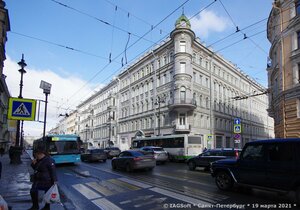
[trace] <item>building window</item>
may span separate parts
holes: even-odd
[[[180,41],[180,52],[186,52],[186,42],[184,41]]]
[[[186,95],[186,91],[184,87],[182,87],[180,91],[180,99],[181,103],[185,103]]]
[[[300,31],[297,31],[297,46],[298,48],[296,49],[300,49]]]
[[[296,14],[299,15],[300,13],[300,1],[298,0],[295,2]]]
[[[196,72],[193,72],[193,81],[196,82]]]
[[[180,113],[179,116],[179,125],[185,125],[186,123],[185,117],[185,113]]]
[[[186,71],[186,63],[184,62],[180,62],[180,73],[185,73]]]

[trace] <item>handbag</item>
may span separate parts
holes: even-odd
[[[43,198],[43,201],[46,203],[61,203],[60,198],[60,197],[57,184],[54,184],[45,194]]]

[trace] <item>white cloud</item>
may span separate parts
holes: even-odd
[[[207,38],[210,32],[221,32],[225,30],[229,25],[229,22],[227,18],[219,16],[212,11],[206,10],[204,10],[197,16],[192,19],[191,20],[191,27],[200,38]]]
[[[82,80],[82,79],[70,76],[71,77],[63,77],[55,73],[50,70],[41,70],[33,69],[29,67],[24,67],[27,72],[24,76],[24,84],[22,94],[23,98],[30,98],[34,99],[45,100],[45,94],[43,94],[43,90],[39,88],[41,80],[43,80],[51,84],[52,84],[50,96],[49,94],[48,98],[47,125],[47,131],[54,127],[59,121],[58,115],[61,113],[70,112],[70,110],[66,110],[63,108],[69,108],[74,109],[79,102],[85,99],[87,95],[93,93],[91,84],[85,85],[86,81]],[[6,81],[9,90],[12,97],[18,97],[19,95],[20,73],[17,71],[21,68],[16,62],[7,57],[5,64],[3,73],[7,76]],[[43,130],[43,123],[35,122],[24,121],[24,134],[29,135],[38,136],[42,134]],[[44,117],[44,104],[41,104],[40,119],[42,121]],[[78,91],[80,87],[84,87],[79,91]]]

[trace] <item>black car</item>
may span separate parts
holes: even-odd
[[[148,152],[133,150],[128,150],[120,153],[118,157],[114,157],[111,162],[113,170],[114,169],[118,169],[116,168],[124,169],[128,172],[130,172],[136,169],[147,169],[152,170],[156,165],[156,161],[153,155]]]
[[[112,158],[118,156],[121,152],[121,150],[117,147],[108,147],[104,149],[106,150],[105,151],[107,154],[108,158]]]
[[[107,155],[105,151],[103,150],[105,149],[87,149],[86,151],[81,154],[81,161],[86,161],[90,162],[95,161],[100,161],[100,160],[104,162],[106,162],[107,158]]]
[[[218,148],[216,149],[209,149],[207,150],[195,157],[193,157],[187,160],[187,164],[189,168],[189,170],[195,170],[197,166],[198,167],[204,167],[205,170],[209,170],[210,166],[211,163],[218,160],[232,158],[236,159],[241,151],[241,149],[229,148]]]
[[[215,183],[220,190],[229,190],[235,186],[241,186],[253,188],[258,188],[275,192],[286,193],[290,191],[295,191],[296,193],[297,201],[300,202],[300,139],[275,139],[271,140],[262,140],[246,143],[242,151],[240,156],[237,160],[233,159],[229,160],[221,160],[211,163],[211,173],[214,178],[215,176]]]

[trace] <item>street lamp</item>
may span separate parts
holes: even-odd
[[[45,138],[46,124],[47,110],[48,96],[50,93],[52,84],[51,86],[51,84],[46,82],[42,80],[41,79],[40,88],[43,89],[43,93],[45,94],[45,105],[44,120],[43,136],[43,140]]]
[[[23,74],[27,73],[25,72],[27,71],[23,68],[27,66],[24,59],[24,54],[22,54],[22,58],[20,62],[18,62],[18,65],[22,68],[17,71],[19,71],[21,75],[20,84],[20,90],[18,98],[24,98],[22,97],[23,81]],[[21,122],[21,137],[20,134],[20,120],[18,120],[17,123],[16,139],[16,143],[15,146],[18,146],[23,147],[23,137],[22,139],[23,133],[23,119]]]
[[[13,164],[18,164],[22,163],[21,159],[20,155],[21,156],[23,148],[23,119],[21,122],[21,128],[20,127],[20,120],[17,120],[16,139],[15,146],[10,148],[9,151],[10,163]],[[27,66],[24,59],[24,54],[22,54],[22,58],[20,62],[18,62],[18,65],[22,68],[17,71],[19,71],[21,75],[20,84],[20,90],[18,98],[24,98],[22,97],[23,81],[23,74],[27,73],[26,72],[24,68],[25,67]],[[21,130],[21,132],[20,133],[20,128]]]
[[[158,134],[156,135],[160,136],[160,104],[166,102],[158,96],[156,101],[155,104],[156,105],[158,105]]]

